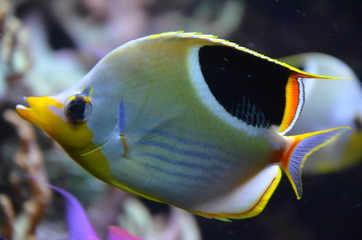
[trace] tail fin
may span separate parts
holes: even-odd
[[[302,195],[302,186],[301,175],[305,160],[314,152],[321,148],[325,146],[335,139],[347,129],[351,129],[348,127],[341,127],[315,132],[309,133],[293,136],[285,136],[290,142],[290,146],[283,158],[281,162],[281,166],[289,179],[296,194],[298,199],[300,199]]]

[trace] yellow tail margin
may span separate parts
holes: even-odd
[[[309,133],[293,136],[286,136],[290,143],[288,150],[286,151],[280,164],[290,181],[298,199],[302,198],[302,183],[301,179],[302,169],[304,165],[305,161],[312,153],[325,146],[341,135],[345,131],[351,128],[347,127],[340,127],[331,129]]]

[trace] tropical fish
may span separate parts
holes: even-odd
[[[283,58],[280,60],[308,72],[316,74],[329,74],[346,79],[331,79],[327,80],[311,79],[304,80],[305,90],[305,96],[306,100],[304,104],[303,110],[297,122],[288,134],[292,135],[341,126],[348,126],[352,128],[352,131],[346,131],[335,141],[311,156],[303,169],[308,173],[328,173],[349,168],[361,162],[362,158],[362,89],[358,77],[348,65],[342,61],[332,56],[321,53],[304,53]]]
[[[194,33],[170,32],[146,37],[131,41],[117,48],[104,57],[88,74],[72,87],[56,95],[41,97],[29,97],[25,99],[29,107],[19,105],[15,108],[20,116],[38,126],[61,145],[71,158],[95,177],[123,190],[152,200],[170,204],[202,216],[221,220],[247,218],[257,215],[262,211],[280,181],[282,168],[288,177],[298,198],[302,196],[301,168],[308,155],[327,144],[344,131],[342,127],[294,136],[283,136],[294,124],[301,111],[303,103],[303,86],[300,78],[332,78],[307,73],[281,62],[213,36]]]

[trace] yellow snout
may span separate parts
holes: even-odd
[[[64,113],[64,104],[52,97],[47,96],[43,97],[27,97],[25,99],[29,106],[17,105],[16,110],[21,117],[37,126],[45,132],[56,141],[72,156],[82,155],[95,147],[92,142],[93,134],[88,128],[86,123],[74,125],[68,120]]]

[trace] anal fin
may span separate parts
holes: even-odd
[[[190,211],[193,213],[204,217],[217,219],[227,221],[230,219],[241,219],[253,217],[261,213],[265,207],[268,201],[274,192],[280,181],[281,177],[281,172],[280,168],[277,164],[273,164],[264,169],[248,181],[232,192],[217,199],[214,199],[195,208],[196,210]]]

